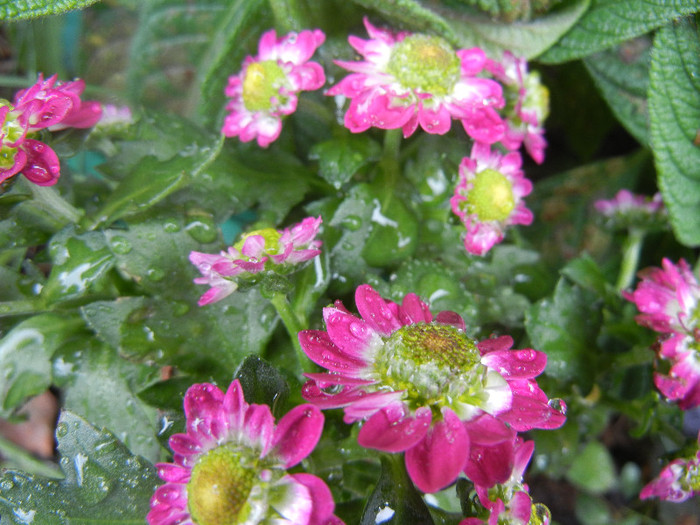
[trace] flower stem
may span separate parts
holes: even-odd
[[[383,152],[380,164],[384,178],[384,185],[385,191],[383,205],[387,206],[394,194],[397,181],[399,177],[399,155],[402,136],[401,128],[392,130],[387,130],[384,137]]]
[[[645,232],[641,229],[635,228],[630,228],[628,236],[623,245],[623,257],[620,271],[616,285],[616,290],[622,290],[628,288],[632,284],[638,265],[640,253]]]
[[[281,293],[277,293],[272,296],[271,301],[284,325],[289,335],[295,350],[298,368],[300,375],[305,372],[313,372],[314,366],[305,354],[298,339],[298,333],[304,328],[296,314],[294,312],[285,294]]]

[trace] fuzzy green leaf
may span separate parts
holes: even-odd
[[[82,9],[93,4],[98,0],[4,0],[0,2],[0,20],[21,20],[34,18],[42,16],[60,14],[71,10]]]
[[[134,455],[109,431],[98,429],[80,417],[68,411],[63,411],[59,420],[56,432],[61,467],[66,477],[62,481],[35,476],[18,471],[5,471],[0,481],[2,496],[0,500],[1,525],[84,525],[90,524],[111,525],[141,525],[149,509],[149,501],[158,483],[155,468],[140,457]]]
[[[659,185],[669,212],[674,231],[680,242],[690,246],[700,245],[700,215],[698,211],[700,204],[700,128],[700,44],[697,25],[692,21],[687,19],[669,25],[660,30],[654,42],[650,75],[649,108],[652,149],[658,174]]]
[[[365,7],[377,10],[390,20],[417,31],[431,32],[440,35],[456,46],[464,48],[478,46],[495,57],[499,57],[503,50],[509,50],[518,55],[527,58],[532,58],[542,53],[551,46],[572,27],[589,6],[589,0],[578,0],[568,3],[566,7],[554,11],[531,22],[508,24],[496,22],[484,15],[452,10],[432,4],[429,9],[416,0],[354,0],[359,4]]]
[[[362,166],[377,160],[381,149],[378,144],[366,135],[355,135],[345,134],[344,136],[316,144],[310,151],[310,158],[319,162],[319,174],[328,182],[338,189],[352,178]]]
[[[647,94],[649,82],[649,71],[651,40],[645,36],[640,38],[627,42],[616,48],[600,52],[584,59],[584,63],[595,82],[599,90],[615,115],[627,130],[643,145],[647,145],[649,141],[648,122]]]
[[[700,0],[675,0],[671,3],[667,0],[597,0],[576,25],[568,32],[558,42],[538,59],[547,63],[560,63],[584,57],[646,33],[662,26],[674,19],[700,10]]]

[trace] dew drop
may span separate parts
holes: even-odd
[[[362,221],[360,217],[356,215],[349,215],[343,219],[340,225],[351,231],[356,231],[362,226]]]
[[[13,488],[14,486],[14,482],[8,479],[3,479],[0,483],[0,490],[7,491]]]
[[[127,238],[120,236],[116,236],[111,239],[110,243],[112,248],[115,253],[124,255],[129,253],[132,249],[131,243]]]
[[[165,272],[162,269],[158,268],[152,268],[147,271],[147,277],[152,281],[157,282],[163,280],[165,276]]]
[[[181,226],[180,225],[177,221],[173,219],[174,220],[166,220],[163,225],[163,228],[165,232],[170,233],[175,233],[180,231],[181,230]]]
[[[210,243],[216,241],[218,234],[217,228],[211,215],[199,214],[195,216],[189,217],[186,224],[185,229],[190,236],[195,240],[201,243]]]
[[[66,424],[64,423],[59,423],[56,428],[56,434],[57,438],[61,438],[65,437],[68,433],[68,429]]]

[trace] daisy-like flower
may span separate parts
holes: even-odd
[[[225,393],[213,384],[194,384],[185,394],[186,433],[172,435],[168,442],[173,452],[173,463],[157,463],[158,474],[166,483],[156,490],[151,500],[151,509],[147,516],[148,525],[223,525],[250,524],[328,525],[343,523],[333,515],[335,505],[329,489],[319,477],[304,473],[290,474],[286,471],[300,462],[314,449],[322,433],[324,418],[320,410],[311,405],[297,406],[280,419],[276,426],[268,405],[247,404],[240,383],[235,379]]]
[[[653,197],[634,194],[626,189],[622,189],[612,199],[606,200],[602,199],[595,201],[594,207],[614,228],[625,228],[636,227],[648,230],[663,227],[666,223],[666,210],[660,193],[656,193]]]
[[[354,36],[349,37],[349,44],[364,58],[360,61],[335,61],[338,65],[352,72],[328,91],[328,95],[341,95],[351,100],[344,119],[345,125],[350,131],[357,133],[373,127],[384,129],[402,129],[404,137],[412,135],[419,125],[428,133],[443,134],[450,130],[453,118],[461,121],[467,133],[475,140],[492,144],[503,137],[505,125],[497,111],[504,103],[501,86],[495,80],[478,77],[486,65],[486,56],[480,48],[456,50],[441,37],[402,32],[395,35],[388,31],[375,27],[365,17],[364,24],[370,37],[367,41]]]
[[[640,494],[640,499],[645,499],[656,497],[668,501],[678,503],[685,501],[697,494],[700,494],[700,434],[698,437],[698,450],[695,457],[674,459],[668,465],[664,467],[659,475],[651,482],[643,488]]]
[[[563,424],[565,418],[562,412],[553,407],[534,379],[546,366],[546,355],[533,349],[511,350],[512,339],[506,336],[477,343],[466,335],[464,320],[454,312],[442,312],[434,317],[426,304],[414,294],[407,294],[401,305],[385,300],[367,284],[356,289],[355,300],[361,317],[353,316],[339,301],[322,311],[327,331],[307,330],[299,333],[300,344],[309,358],[319,365],[328,369],[328,373],[310,373],[302,392],[304,398],[322,408],[344,408],[346,423],[363,421],[358,438],[361,446],[389,452],[404,452],[407,471],[418,488],[425,492],[435,492],[455,481],[470,459],[470,442],[485,450],[514,439],[514,431],[525,431],[534,428],[555,428]]]
[[[488,517],[486,521],[475,517],[462,520],[459,525],[548,525],[551,520],[551,513],[547,507],[539,503],[535,504],[529,494],[527,484],[523,484],[523,475],[534,450],[534,442],[530,441],[525,442],[522,438],[518,437],[512,443],[512,452],[506,461],[510,467],[509,478],[493,486],[479,484],[480,475],[472,473],[470,478],[474,483],[479,502],[488,512]],[[498,455],[492,455],[491,461],[505,463]]]
[[[281,231],[270,228],[254,231],[243,235],[239,242],[217,255],[191,251],[189,258],[203,276],[194,279],[195,284],[207,284],[211,288],[198,300],[200,306],[219,301],[237,290],[239,279],[253,279],[256,274],[267,270],[282,274],[290,273],[300,264],[313,258],[320,254],[321,241],[315,239],[322,221],[321,217],[307,217],[301,222]]]
[[[325,40],[325,34],[319,30],[305,30],[299,33],[291,33],[278,39],[275,30],[270,30],[262,35],[259,43],[258,54],[255,58],[249,56],[244,60],[241,73],[229,77],[225,93],[231,99],[226,107],[229,113],[225,119],[222,129],[224,135],[230,137],[238,136],[241,141],[246,142],[256,139],[259,146],[266,147],[278,138],[282,128],[282,118],[296,111],[299,92],[319,89],[325,82],[325,75],[322,67],[319,63],[309,61],[316,50]]]
[[[45,81],[40,73],[36,83],[29,88],[20,91],[16,94],[12,103],[0,99],[0,182],[20,173],[36,185],[47,186],[55,184],[60,175],[60,164],[57,155],[48,145],[34,138],[40,130],[56,131],[70,127],[88,128],[94,125],[101,117],[101,105],[96,102],[84,102],[79,98],[85,87],[84,81],[78,80],[65,83],[58,82],[56,74]]]
[[[681,409],[686,410],[700,405],[700,318],[700,310],[698,303],[700,296],[700,285],[684,260],[675,265],[669,259],[663,259],[661,268],[650,268],[640,272],[641,281],[634,292],[622,292],[625,298],[635,303],[641,314],[636,317],[637,322],[662,334],[658,348],[659,357],[670,362],[671,367],[668,373],[656,373],[654,379],[657,387],[669,400],[677,401]]]
[[[475,255],[483,255],[504,238],[505,228],[515,224],[527,225],[532,224],[533,214],[526,206],[523,199],[532,191],[532,184],[524,175],[521,169],[522,158],[518,152],[511,152],[503,155],[484,144],[474,143],[470,157],[465,157],[459,167],[459,180],[453,196],[450,200],[452,210],[460,219],[466,228],[465,247],[468,252]]]
[[[547,88],[541,83],[539,73],[535,72],[529,72],[527,62],[524,58],[518,58],[509,52],[505,52],[502,61],[498,62],[488,59],[486,67],[497,80],[503,84],[505,93],[506,105],[504,112],[506,116],[507,129],[501,142],[508,150],[517,150],[524,144],[526,150],[533,159],[539,164],[544,161],[544,152],[547,144],[544,135],[543,123],[549,113],[549,93]]]

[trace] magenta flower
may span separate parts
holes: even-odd
[[[0,101],[0,181],[1,182],[21,172],[28,179],[38,185],[46,186],[55,184],[60,175],[60,165],[57,155],[48,145],[33,138],[39,130],[57,131],[69,127],[90,127],[98,121],[101,115],[101,105],[96,102],[84,102],[79,99],[85,87],[84,81],[80,80],[64,83],[58,82],[56,74],[45,81],[40,73],[37,83],[32,86],[17,93],[12,103]]]
[[[291,474],[286,471],[300,462],[314,449],[322,433],[324,418],[320,410],[311,405],[296,406],[276,424],[268,406],[246,403],[239,380],[234,380],[225,393],[212,384],[196,384],[189,388],[185,396],[186,433],[172,435],[168,442],[174,454],[172,463],[157,463],[158,475],[167,483],[157,488],[151,500],[151,509],[147,516],[148,525],[212,525],[242,523],[250,524],[275,523],[322,525],[343,523],[333,515],[335,505],[329,489],[319,477],[304,473]]]
[[[194,279],[195,284],[207,284],[211,288],[199,298],[199,306],[216,302],[236,291],[239,279],[252,279],[257,274],[266,270],[282,274],[288,273],[294,270],[296,266],[313,258],[320,254],[321,241],[315,239],[322,221],[321,217],[316,218],[308,217],[301,222],[282,231],[269,228],[254,231],[243,235],[239,242],[217,255],[191,251],[189,258],[203,276]]]
[[[502,61],[498,62],[488,59],[485,67],[505,88],[506,107],[504,111],[506,115],[507,128],[501,142],[508,150],[518,150],[523,143],[526,150],[533,159],[540,165],[544,160],[544,152],[547,144],[544,135],[543,123],[549,113],[549,93],[546,87],[541,83],[539,74],[535,72],[528,72],[527,61],[523,58],[516,58],[511,52],[505,52]]]
[[[464,320],[454,312],[441,312],[434,318],[427,305],[414,294],[408,294],[400,305],[385,300],[367,284],[356,289],[355,299],[361,317],[354,316],[338,301],[323,311],[327,331],[307,330],[299,333],[300,344],[309,358],[319,365],[328,369],[328,373],[306,374],[309,379],[302,391],[304,398],[322,408],[344,408],[346,423],[363,421],[358,438],[361,446],[389,452],[405,452],[406,467],[412,480],[423,492],[434,492],[454,482],[470,460],[470,443],[484,448],[499,447],[505,441],[514,439],[514,432],[538,428],[556,428],[565,422],[563,414],[550,406],[547,398],[534,379],[545,367],[546,355],[531,349],[511,350],[512,339],[506,336],[477,343],[464,333]]]
[[[511,152],[503,155],[484,144],[475,143],[472,149],[471,156],[464,158],[459,168],[459,180],[453,196],[450,201],[452,210],[460,219],[466,228],[465,247],[468,252],[475,255],[483,255],[503,239],[506,227],[517,224],[528,225],[532,223],[533,217],[532,213],[525,205],[523,198],[532,191],[532,184],[524,175],[521,169],[522,158],[518,152]]]
[[[634,292],[622,292],[625,298],[635,303],[641,314],[636,317],[637,322],[662,334],[658,354],[661,359],[669,361],[671,367],[667,374],[658,372],[655,375],[655,384],[664,396],[673,401],[677,401],[681,409],[686,410],[700,405],[700,363],[698,351],[700,350],[700,327],[698,326],[700,290],[700,286],[685,260],[680,260],[677,266],[666,258],[662,262],[663,268],[651,268],[640,272],[641,281]]]
[[[328,95],[341,95],[351,100],[345,116],[345,126],[355,134],[373,127],[388,129],[402,128],[404,137],[412,135],[419,125],[428,133],[443,134],[450,130],[453,118],[461,121],[467,133],[475,140],[488,143],[496,142],[503,136],[505,125],[496,110],[504,105],[501,86],[493,80],[479,77],[488,59],[480,48],[456,50],[441,37],[401,32],[395,35],[388,31],[375,27],[365,17],[364,24],[371,39],[363,40],[355,36],[349,36],[349,44],[363,57],[363,61],[335,61],[338,65],[352,72],[328,91]]]
[[[614,217],[615,215],[635,213],[644,213],[648,215],[652,215],[658,213],[664,209],[663,201],[660,193],[656,193],[651,199],[643,195],[636,195],[625,189],[621,189],[612,200],[599,200],[595,201],[594,206],[598,212],[607,217]]]
[[[645,499],[656,497],[668,501],[678,503],[682,502],[700,493],[700,433],[698,439],[698,450],[695,457],[674,459],[662,469],[661,473],[651,482],[644,487],[640,494],[640,499]]]
[[[222,133],[228,137],[238,136],[241,141],[246,142],[256,139],[259,146],[266,147],[278,138],[282,128],[282,118],[296,111],[299,92],[319,89],[325,82],[325,75],[321,65],[309,60],[316,50],[325,40],[325,34],[319,30],[306,30],[299,33],[292,33],[277,39],[275,30],[270,30],[262,35],[259,43],[258,54],[255,58],[249,56],[244,60],[240,74],[229,76],[225,94],[232,99],[225,108],[229,111],[222,128]]]

